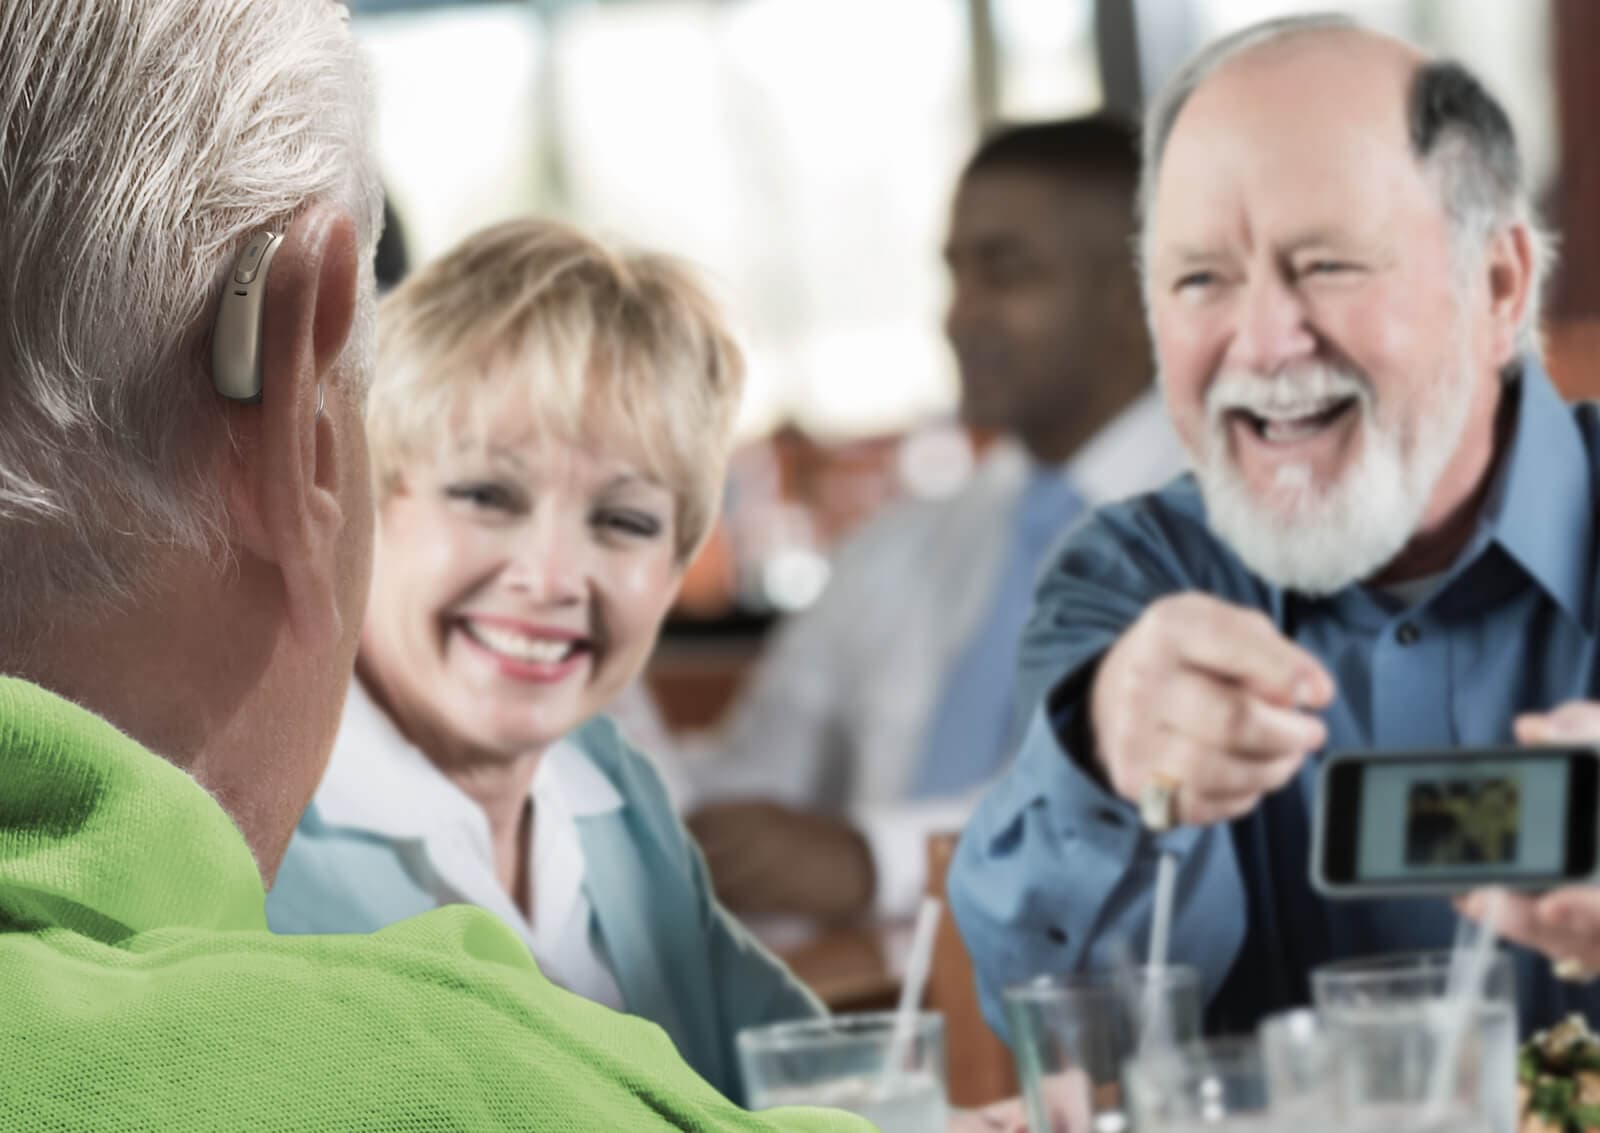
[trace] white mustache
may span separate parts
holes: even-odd
[[[1293,417],[1312,413],[1334,402],[1352,398],[1360,402],[1363,411],[1370,409],[1373,399],[1372,387],[1364,376],[1346,369],[1314,364],[1270,376],[1247,370],[1227,370],[1218,376],[1207,391],[1205,404],[1208,419],[1215,423],[1229,411],[1244,411],[1267,417]]]

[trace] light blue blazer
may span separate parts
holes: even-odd
[[[823,1006],[714,899],[704,861],[676,815],[651,764],[628,745],[610,719],[598,716],[567,737],[613,785],[624,802],[618,810],[577,818],[592,916],[591,932],[608,960],[628,1012],[655,1022],[667,1032],[687,1062],[713,1086],[740,1105],[746,1101],[733,1041],[738,1031],[751,1025],[821,1015]],[[268,924],[279,933],[366,933],[435,907],[439,902],[416,878],[404,845],[367,832],[324,822],[314,802],[302,818],[267,902]]]

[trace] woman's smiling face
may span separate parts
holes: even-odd
[[[438,762],[506,760],[541,750],[604,709],[642,667],[683,577],[675,538],[676,496],[628,458],[536,431],[526,414],[503,413],[481,442],[460,445],[412,465],[379,510],[373,585],[361,653],[363,675],[410,737]]]

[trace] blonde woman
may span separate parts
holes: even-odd
[[[354,681],[329,769],[298,829],[267,906],[276,932],[367,932],[443,903],[468,902],[493,911],[522,935],[545,974],[575,994],[656,1021],[705,1080],[742,1102],[732,1038],[742,1026],[819,1013],[820,1005],[715,902],[701,859],[677,819],[655,774],[602,713],[643,667],[687,565],[715,517],[742,375],[742,357],[714,305],[684,267],[664,257],[616,252],[561,224],[524,218],[483,231],[403,283],[379,305],[379,358],[368,414],[379,515],[371,598]]]

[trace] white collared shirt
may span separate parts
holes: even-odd
[[[592,932],[592,907],[583,883],[587,872],[576,819],[619,810],[624,803],[612,783],[569,741],[558,742],[543,753],[530,788],[533,817],[528,875],[532,880],[532,922],[499,884],[486,816],[479,807],[407,740],[356,679],[352,685],[329,767],[313,801],[328,824],[356,829],[391,842],[418,882],[441,903],[470,903],[492,912],[521,935],[546,977],[572,993],[620,1011],[625,1003],[609,963]]]

